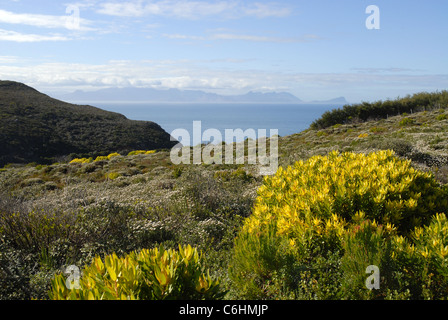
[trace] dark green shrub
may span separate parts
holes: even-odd
[[[414,121],[416,120],[409,118],[406,117],[401,120],[400,119],[399,126],[407,126],[412,125],[416,122]]]
[[[182,167],[178,166],[177,166],[173,169],[172,174],[174,178],[179,178],[181,175],[183,170]]]
[[[352,226],[348,229],[343,238],[343,255],[341,259],[342,283],[342,297],[350,299],[373,299],[384,298],[386,290],[391,288],[393,284],[390,281],[391,276],[392,258],[392,237],[395,236],[395,228],[382,226],[368,220],[363,220]],[[371,291],[366,285],[366,270],[368,266],[377,266],[380,272],[379,288]]]
[[[394,261],[396,272],[400,274],[400,282],[398,287],[402,291],[409,290],[411,298],[418,299],[446,299],[448,295],[448,221],[445,214],[437,214],[432,218],[431,223],[427,226],[416,228],[411,238],[395,237],[394,242],[395,248]]]
[[[371,103],[365,102],[359,104],[345,105],[341,108],[326,112],[318,119],[311,124],[310,128],[315,130],[327,128],[337,124],[347,124],[354,120],[361,121],[365,121],[369,119],[384,119],[391,116],[428,110],[433,110],[438,108],[447,106],[448,98],[448,91],[444,91],[431,93],[424,92],[401,98],[394,100],[379,101]]]
[[[14,212],[0,211],[0,236],[6,238],[9,246],[20,250],[25,249],[27,252],[40,253],[43,248],[48,249],[57,239],[64,238],[68,238],[71,230],[70,229],[75,218],[71,215],[58,212],[47,212],[34,210],[29,212]]]

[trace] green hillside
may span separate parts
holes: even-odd
[[[94,155],[115,152],[124,152],[139,149],[156,149],[169,148],[174,145],[170,140],[170,136],[157,123],[145,121],[133,121],[120,114],[106,111],[91,106],[70,104],[49,97],[24,84],[10,81],[0,81],[0,166],[9,163],[27,163],[31,162],[50,163],[70,154],[89,154]]]
[[[364,102],[359,104],[345,105],[341,108],[325,112],[322,116],[311,124],[311,128],[316,129],[323,129],[338,124],[344,124],[360,122],[364,122],[368,120],[382,119],[386,119],[390,116],[400,115],[404,113],[410,113],[424,111],[429,111],[448,107],[448,91],[444,91],[432,93],[424,92],[418,93],[393,100],[377,101],[372,103]]]
[[[279,142],[280,154],[280,164],[288,165],[300,159],[307,159],[314,155],[324,155],[333,150],[344,152],[350,151],[366,153],[386,149],[394,150],[397,155],[405,159],[410,159],[416,167],[431,171],[444,183],[448,183],[448,107],[437,106],[430,111],[424,111],[409,113],[405,113],[369,121],[351,121],[345,124],[338,123],[321,129],[314,129],[314,125],[308,129],[296,134],[281,138]],[[336,109],[335,113],[340,112]]]

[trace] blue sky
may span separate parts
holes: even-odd
[[[350,102],[371,101],[396,97],[423,91],[448,90],[448,40],[448,1],[348,0],[259,1],[163,0],[132,0],[124,1],[102,0],[54,1],[0,0],[0,78],[23,82],[49,94],[114,87],[139,87],[192,89],[223,94],[241,94],[251,91],[287,91],[304,100],[320,100],[343,96]],[[379,7],[380,29],[367,29],[366,20],[371,15],[365,11],[370,4]]]

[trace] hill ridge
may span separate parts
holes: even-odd
[[[0,81],[0,146],[0,166],[12,162],[24,163],[29,162],[35,162],[46,163],[73,153],[78,154],[94,154],[114,152],[124,152],[139,149],[160,149],[172,147],[175,142],[170,141],[170,135],[155,122],[130,120],[121,114],[104,110],[88,105],[76,105],[52,98],[22,83],[11,81]]]

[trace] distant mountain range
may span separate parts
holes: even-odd
[[[140,88],[130,87],[128,88],[112,88],[102,89],[95,91],[86,91],[78,90],[74,92],[57,96],[57,98],[72,102],[100,102],[111,101],[122,102],[126,101],[133,102],[173,102],[214,103],[307,103],[332,103],[343,104],[347,103],[344,97],[335,98],[330,100],[306,102],[291,94],[286,92],[272,92],[264,93],[252,91],[242,95],[222,95],[206,92],[199,90],[186,90],[172,89],[162,90],[150,88]]]

